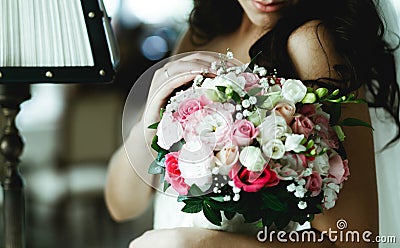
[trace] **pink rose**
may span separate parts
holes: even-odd
[[[246,146],[250,145],[251,141],[258,135],[258,130],[255,128],[253,123],[247,120],[243,119],[241,120],[236,120],[232,128],[232,140],[236,145],[241,146]]]
[[[176,111],[177,116],[176,116],[180,121],[181,123],[185,123],[188,117],[189,116],[199,110],[203,109],[203,107],[210,103],[212,103],[203,95],[199,97],[201,98],[188,98],[183,101],[179,104],[177,112]]]
[[[322,115],[316,115],[311,118],[314,124],[319,126],[321,128],[318,132],[322,139],[326,144],[328,147],[336,149],[339,147],[339,141],[336,133],[332,128],[329,123],[329,119],[326,117]]]
[[[172,152],[165,155],[165,168],[166,166],[165,180],[181,195],[187,195],[189,190],[189,187],[185,182],[181,175],[181,172],[179,168],[178,161],[178,152]]]
[[[292,122],[296,109],[294,104],[286,102],[281,102],[276,105],[274,109],[277,114],[281,116],[285,119],[287,124],[290,125]]]
[[[233,181],[236,187],[240,188],[247,192],[256,192],[260,190],[265,187],[271,187],[276,185],[280,182],[275,172],[271,169],[269,165],[265,166],[265,168],[258,177],[251,181],[252,176],[251,174],[256,172],[252,172],[246,169],[246,167],[236,164],[231,170],[229,174],[230,177]]]
[[[250,73],[248,73],[244,72],[246,73],[241,73],[240,76],[243,76],[245,79],[245,88],[244,86],[245,91],[249,91],[251,89],[256,87],[260,87],[259,82],[260,79],[259,78],[256,74]]]
[[[315,126],[314,124],[308,117],[301,115],[302,116],[297,116],[296,115],[295,120],[291,127],[292,127],[293,132],[297,134],[303,134],[308,140],[309,135],[313,133],[314,127]]]
[[[289,152],[286,152],[285,156],[280,159],[280,163],[275,163],[273,164],[270,162],[274,171],[277,173],[279,179],[284,180],[291,180],[294,178],[298,178],[303,172],[307,167],[307,159],[305,155],[303,154],[293,154]]]
[[[313,197],[319,195],[321,191],[322,182],[322,178],[320,176],[318,172],[314,171],[312,173],[307,179],[306,186],[305,184],[306,189],[312,192],[311,196]]]
[[[299,113],[307,117],[309,117],[315,114],[316,114],[316,106],[313,104],[306,104],[302,106],[298,111],[298,113]]]
[[[329,171],[329,177],[333,178],[335,182],[335,183],[339,184],[348,179],[348,177],[350,174],[348,166],[348,160],[342,160],[341,156],[337,154],[333,156],[329,159],[329,161],[330,167],[328,173]]]

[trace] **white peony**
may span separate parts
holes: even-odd
[[[183,138],[183,129],[181,125],[178,120],[177,120],[173,117],[171,112],[165,111],[167,112],[164,112],[163,116],[158,126],[157,131],[158,140],[157,143],[161,148],[168,150],[174,144],[179,141]]]
[[[330,169],[329,159],[328,155],[325,153],[321,155],[315,157],[315,159],[312,163],[313,167],[313,170],[317,172],[322,176],[326,176],[328,175],[329,167]]]

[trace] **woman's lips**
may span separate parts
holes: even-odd
[[[268,13],[277,11],[284,7],[286,5],[286,1],[272,1],[268,3],[262,2],[264,1],[260,1],[252,0],[253,4],[256,8],[258,10],[261,12]]]

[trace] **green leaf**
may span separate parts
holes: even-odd
[[[232,98],[236,103],[240,103],[242,99],[241,98],[239,94],[235,91],[234,90],[232,94]]]
[[[163,190],[164,192],[172,185],[166,181],[164,181],[164,183],[163,187],[164,185]]]
[[[201,204],[186,204],[181,210],[182,212],[189,213],[196,213],[200,212],[203,208],[203,205]]]
[[[247,67],[246,66],[245,71],[250,68],[252,70],[254,67],[256,59],[262,52],[263,51],[259,51],[251,60]]]
[[[177,198],[178,203],[179,202],[182,202],[187,199],[190,199],[186,196],[179,195]]]
[[[228,211],[224,211],[224,216],[229,220],[233,219],[233,217],[237,214],[234,212]]]
[[[368,123],[356,118],[347,118],[343,120],[342,120],[339,125],[344,126],[362,126],[371,128],[373,131],[373,127]]]
[[[190,188],[188,194],[188,196],[199,196],[204,195],[204,192],[195,184],[193,184]]]
[[[160,111],[160,119],[162,119],[163,115],[163,113],[167,110],[165,108],[161,108]]]
[[[265,203],[266,207],[272,210],[280,212],[286,210],[286,206],[281,202],[277,196],[269,193],[267,193],[266,192],[262,194],[262,201]]]
[[[279,218],[275,218],[274,222],[277,228],[280,230],[284,229],[289,223],[291,219],[291,216],[287,214],[285,215],[279,216]]]
[[[219,202],[226,202],[224,200],[224,196],[214,196],[210,197],[211,199],[216,201]]]
[[[219,226],[221,226],[222,216],[221,218],[221,213],[219,210],[215,209],[212,208],[207,202],[208,201],[204,201],[203,204],[203,212],[206,218],[213,224]]]
[[[246,93],[250,96],[254,96],[258,94],[263,88],[261,87],[256,87],[251,89]]]
[[[154,160],[150,165],[148,171],[149,174],[161,174],[163,172],[164,168],[160,163],[161,163],[161,162],[157,160]]]
[[[147,128],[150,129],[157,129],[160,122],[155,122],[157,123],[154,123],[148,126]]]
[[[156,135],[155,135],[152,140],[151,147],[157,152],[159,152],[162,148],[157,144],[158,140],[158,136]]]
[[[216,86],[216,87],[220,92],[225,93],[226,87],[224,86]]]
[[[332,128],[336,133],[340,142],[343,142],[344,141],[346,136],[345,135],[342,129],[339,125],[335,125],[333,126],[332,127]]]

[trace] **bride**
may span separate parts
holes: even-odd
[[[336,206],[323,214],[317,215],[311,223],[311,228],[317,232],[331,230],[338,230],[336,224],[340,218],[348,223],[348,229],[362,232],[368,230],[375,236],[379,234],[378,199],[375,166],[385,166],[381,163],[395,163],[386,157],[375,154],[374,150],[384,147],[389,150],[399,138],[399,88],[396,81],[393,53],[391,49],[397,45],[397,39],[392,45],[383,40],[385,27],[372,0],[196,0],[190,19],[190,27],[176,48],[175,54],[192,51],[211,51],[225,53],[227,48],[231,49],[239,61],[247,62],[262,50],[255,63],[270,68],[274,68],[284,77],[298,78],[313,85],[321,85],[325,87],[338,87],[347,92],[356,91],[359,96],[368,100],[370,106],[382,111],[390,127],[394,127],[394,133],[385,136],[379,135],[381,130],[376,129],[374,134],[368,128],[356,127],[344,129],[347,136],[344,144],[351,166],[351,177],[341,192]],[[153,158],[147,149],[146,140],[150,140],[154,134],[145,128],[150,124],[158,121],[158,113],[171,91],[196,77],[195,73],[181,77],[175,77],[186,71],[199,71],[209,67],[216,57],[199,53],[195,53],[171,61],[155,72],[148,94],[146,118],[141,118],[132,128],[129,136],[125,141],[126,151],[123,146],[114,154],[110,162],[109,173],[105,191],[106,201],[110,212],[114,219],[121,221],[135,217],[147,208],[155,192],[148,184],[156,184],[151,175],[147,174],[147,169]],[[255,236],[198,228],[194,215],[184,215],[175,199],[156,192],[154,230],[146,233],[131,243],[131,247],[304,247],[304,243],[280,243],[276,241],[268,244],[258,242]],[[371,117],[367,104],[347,105],[342,112],[343,119],[352,116],[371,123]],[[377,247],[377,243],[356,243],[332,242],[326,239],[321,243],[308,243],[306,247]],[[371,110],[374,120],[374,125],[378,122],[376,112]]]

